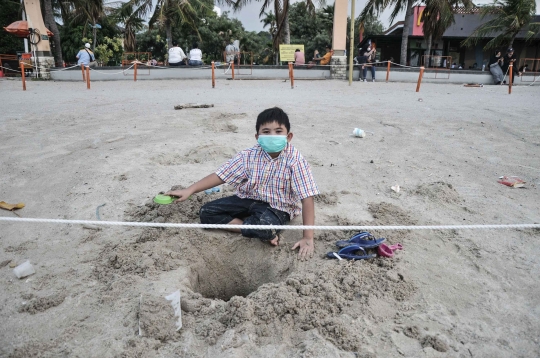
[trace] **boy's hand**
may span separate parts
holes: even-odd
[[[299,248],[298,259],[303,261],[309,259],[313,257],[314,249],[314,242],[313,238],[308,238],[304,237],[299,241],[292,247],[292,250],[294,250],[298,247]]]
[[[181,189],[183,190],[179,190],[169,191],[164,194],[166,195],[178,197],[179,198],[173,202],[176,203],[184,201],[188,199],[192,194],[190,190],[186,189]]]

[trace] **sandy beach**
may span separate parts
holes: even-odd
[[[540,229],[370,231],[376,236],[405,248],[393,257],[350,262],[328,259],[325,253],[336,250],[335,241],[352,237],[352,231],[315,231],[315,255],[310,261],[298,261],[291,247],[302,236],[301,231],[287,231],[279,248],[232,233],[195,229],[176,229],[0,222],[0,357],[487,357],[540,357]],[[425,83],[418,94],[413,83],[348,83],[336,80],[295,82],[295,89],[283,81],[218,81],[214,90],[209,80],[93,82],[90,91],[83,82],[28,81],[26,93],[18,80],[0,79],[0,201],[27,205],[15,213],[26,218],[199,223],[198,210],[202,204],[234,192],[225,184],[221,193],[195,195],[184,203],[159,206],[151,198],[174,187],[185,187],[214,171],[237,152],[255,144],[255,116],[268,107],[279,106],[289,113],[293,143],[309,162],[321,194],[316,200],[316,225],[463,225],[540,223],[540,86],[515,86],[510,96],[505,86],[468,88],[458,85]],[[166,296],[178,290],[181,294],[182,328],[176,332],[174,311]],[[496,182],[503,175],[518,176],[527,182],[523,188],[511,188]],[[12,267],[30,260],[36,273],[18,280]],[[212,108],[174,110],[174,106],[186,103],[213,103]],[[364,139],[350,136],[356,126],[369,132]],[[0,217],[18,217],[14,212],[0,210]],[[399,184],[399,193],[390,188]],[[301,217],[291,223],[301,225]]]

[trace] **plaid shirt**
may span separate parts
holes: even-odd
[[[267,202],[271,207],[288,213],[291,219],[302,212],[298,202],[305,198],[318,195],[319,191],[314,181],[309,164],[296,148],[289,144],[285,148],[277,158],[273,159],[258,145],[240,152],[233,158],[219,168],[216,173],[222,180],[236,188],[236,195],[241,198],[245,198]]]

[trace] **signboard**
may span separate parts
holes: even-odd
[[[414,8],[414,19],[412,32],[412,36],[424,36],[423,29],[423,18],[425,6],[417,6],[415,7]]]
[[[290,62],[294,61],[294,54],[296,50],[296,49],[300,49],[301,52],[304,52],[304,45],[297,45],[291,44],[287,45],[285,44],[281,44],[279,45],[280,57],[280,61],[285,62]]]

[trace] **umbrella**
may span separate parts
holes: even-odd
[[[4,28],[6,31],[18,37],[29,37],[28,23],[29,22],[25,21],[20,20],[22,21],[16,21]],[[48,30],[47,28],[47,35],[52,38],[53,34],[50,30]]]

